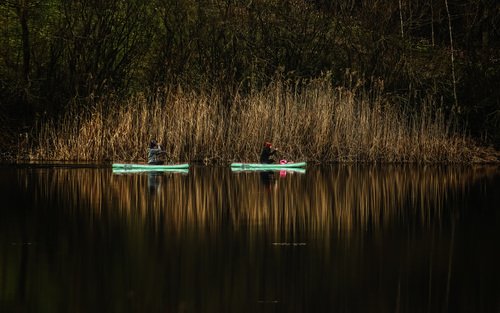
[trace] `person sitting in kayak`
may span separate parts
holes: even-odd
[[[148,164],[153,165],[160,165],[164,164],[164,156],[166,152],[162,150],[162,148],[153,138],[150,143],[148,150]]]
[[[272,157],[278,150],[272,148],[272,144],[269,142],[265,142],[264,145],[263,149],[260,156],[260,163],[266,164],[270,164],[275,163],[275,161]]]

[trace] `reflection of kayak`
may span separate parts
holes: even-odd
[[[171,168],[163,169],[153,169],[149,169],[145,168],[135,169],[115,168],[112,169],[113,174],[122,174],[143,173],[149,173],[153,172],[160,173],[162,172],[167,173],[181,173],[185,174],[189,173],[189,169],[180,168],[176,168],[170,169]]]
[[[189,169],[189,163],[179,164],[171,164],[159,165],[137,164],[125,164],[113,163],[112,166],[113,172],[118,171],[125,171],[132,172],[130,171],[138,172],[142,171],[146,172],[151,171],[169,171],[183,169]]]
[[[280,168],[276,167],[270,168],[247,168],[231,167],[232,172],[256,172],[256,171],[260,172],[273,171],[286,172],[305,173],[306,169],[301,167],[297,167],[293,168],[292,167],[286,168]]]
[[[273,164],[251,163],[232,163],[231,166],[232,169],[251,170],[277,170],[284,169],[297,168],[301,168],[306,167],[307,163],[305,162],[291,162],[289,163],[281,164],[275,163],[277,164]]]

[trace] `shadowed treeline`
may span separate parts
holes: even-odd
[[[39,139],[38,128],[52,122],[62,129],[70,125],[59,125],[60,120],[70,117],[78,125],[88,122],[88,115],[103,113],[94,106],[112,106],[106,109],[131,113],[152,105],[160,90],[182,88],[185,92],[178,97],[183,102],[193,94],[199,94],[189,106],[202,105],[206,99],[217,98],[217,108],[230,111],[239,96],[255,106],[254,95],[268,93],[266,89],[282,80],[297,84],[328,75],[328,87],[335,88],[340,86],[356,94],[356,88],[344,82],[351,79],[369,92],[378,93],[377,85],[383,81],[383,94],[398,111],[409,111],[425,115],[428,111],[451,116],[459,126],[458,137],[466,126],[471,135],[482,144],[498,144],[500,124],[498,84],[500,80],[499,18],[500,6],[497,1],[462,0],[396,1],[317,0],[264,1],[202,0],[152,0],[65,1],[61,0],[5,0],[0,2],[0,146],[3,158],[25,155],[26,136],[31,141]],[[74,159],[63,151],[65,144],[40,142],[42,147],[53,149],[40,154]],[[262,111],[285,110],[272,101],[258,102],[253,118],[262,119]],[[174,111],[175,118],[183,120],[199,112]],[[130,111],[130,103],[142,95],[149,100]],[[264,120],[263,129],[276,128]],[[91,153],[98,160],[102,159],[102,152]],[[320,127],[316,136],[323,137],[325,129]],[[196,148],[198,154],[207,148],[198,144]],[[324,152],[312,149],[312,158]],[[228,115],[224,114],[217,118],[228,121]],[[423,104],[428,101],[434,102],[431,108]],[[203,155],[211,160],[219,155]],[[53,138],[66,135],[54,133]],[[129,156],[138,152],[127,150]],[[325,111],[314,113],[322,116]],[[224,133],[232,129],[218,130]],[[236,110],[247,110],[240,106]]]

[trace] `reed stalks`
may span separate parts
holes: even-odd
[[[148,98],[141,94],[133,96],[122,102],[108,99],[98,101],[86,112],[71,110],[59,121],[48,121],[40,124],[33,135],[27,158],[34,160],[65,160],[82,161],[145,162],[147,143],[155,137],[165,148],[168,162],[200,161],[206,163],[218,164],[236,161],[257,161],[263,141],[270,141],[281,150],[281,158],[318,162],[472,162],[477,159],[475,153],[478,149],[437,107],[432,98],[423,99],[418,110],[410,111],[391,101],[384,94],[382,86],[375,86],[369,91],[360,87],[331,87],[326,78],[321,78],[297,85],[278,80],[263,89],[243,95],[237,92],[233,95],[230,106],[218,92],[187,92],[180,89],[166,91],[161,95]]]

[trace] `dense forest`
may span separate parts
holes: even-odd
[[[109,115],[110,107],[128,106],[139,97],[141,105],[151,108],[156,102],[169,103],[180,93],[185,104],[193,97],[217,98],[217,111],[234,109],[244,97],[251,97],[275,85],[297,97],[319,79],[322,83],[321,91],[339,87],[351,90],[362,90],[366,97],[380,97],[407,112],[422,112],[423,103],[431,103],[432,109],[454,122],[456,127],[482,145],[500,146],[500,3],[495,0],[401,0],[397,1],[321,0],[197,0],[106,0],[1,0],[0,5],[0,144],[3,151],[16,151],[24,137],[32,136],[32,144],[41,139],[39,124],[64,120],[68,113],[84,118],[90,111]],[[190,155],[202,158],[204,153],[190,150]],[[167,142],[167,133],[153,132]],[[329,151],[328,158],[335,159],[335,151]],[[320,160],[322,155],[319,149],[315,158]]]

